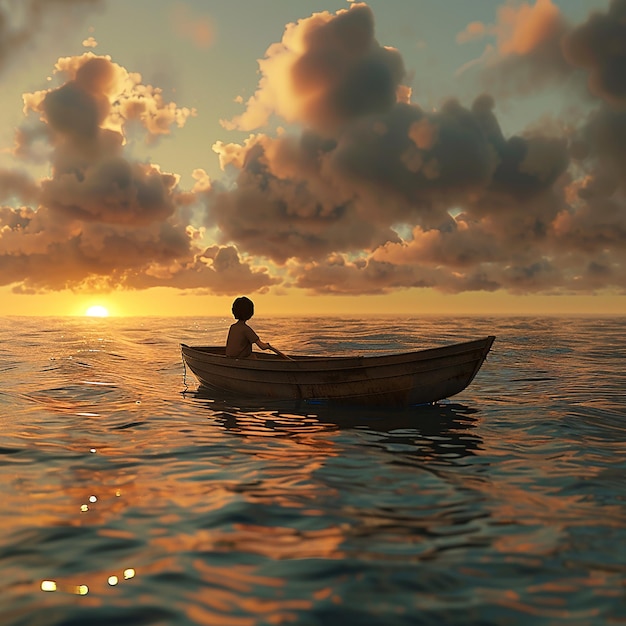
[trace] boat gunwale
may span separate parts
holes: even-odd
[[[367,370],[369,374],[368,379],[379,381],[409,377],[422,373],[429,373],[451,368],[450,364],[445,362],[438,365],[432,362],[423,372],[414,369],[400,374],[396,372],[384,373],[397,366],[406,365],[401,363],[393,363],[377,366],[374,372],[365,367],[342,368],[342,372]],[[282,374],[289,373],[297,373],[307,376],[307,380],[297,381],[278,378],[271,381],[271,385],[290,386],[294,384],[328,384],[328,381],[308,380],[313,375],[330,372],[337,370],[327,368],[318,370],[313,369],[303,370],[275,370],[265,369],[261,370],[246,368],[247,371]],[[477,367],[472,377],[473,378],[482,365],[484,357],[468,355],[467,359],[454,364],[454,368],[473,364]],[[235,381],[243,380],[235,374],[243,368],[225,368],[220,371],[220,378]],[[356,382],[353,380],[337,381],[332,384],[350,384]],[[461,353],[453,356],[465,356]],[[193,373],[192,365],[188,364]],[[234,375],[229,375],[231,371]]]
[[[305,365],[324,364],[324,371],[336,370],[360,369],[364,367],[382,367],[427,361],[438,357],[433,353],[442,352],[442,358],[459,355],[478,350],[483,350],[486,356],[495,340],[495,336],[490,335],[480,338],[458,343],[441,345],[414,351],[395,353],[364,355],[319,356],[291,355],[289,359],[284,359],[276,355],[267,355],[260,353],[254,353],[258,358],[235,358],[214,352],[216,350],[224,350],[224,346],[190,346],[181,342],[181,350],[184,356],[194,357],[194,353],[201,355],[194,358],[202,362],[223,368],[239,370],[270,371],[274,370],[274,366],[279,365],[277,371],[281,372],[290,371],[314,372],[316,369],[293,367],[299,364]],[[186,350],[191,351],[185,355]]]

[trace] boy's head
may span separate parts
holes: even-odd
[[[247,321],[253,316],[254,312],[254,304],[249,298],[245,297],[239,297],[234,300],[232,307],[232,312],[234,316],[238,320]]]

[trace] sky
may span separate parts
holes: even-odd
[[[3,0],[0,11],[0,315],[82,315],[95,304],[115,315],[228,315],[233,297],[246,294],[255,301],[257,315],[626,314],[626,0],[373,0],[367,3],[339,1]]]

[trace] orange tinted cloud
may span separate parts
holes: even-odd
[[[585,23],[578,26],[564,40],[564,52],[569,62],[588,71],[588,84],[594,94],[622,108],[626,103],[626,49],[624,45],[626,38],[626,0],[611,0],[607,13],[594,12]]]
[[[18,290],[170,286],[222,294],[261,291],[281,285],[319,293],[383,293],[410,287],[434,287],[446,292],[504,289],[516,293],[567,293],[626,288],[626,121],[621,84],[623,65],[613,33],[622,33],[624,0],[575,27],[566,24],[552,2],[541,0],[500,11],[496,26],[470,26],[465,34],[496,36],[498,60],[491,75],[495,92],[525,85],[537,91],[546,86],[545,77],[588,74],[591,87],[585,114],[566,126],[561,119],[539,120],[515,136],[503,132],[494,95],[485,92],[467,105],[451,96],[438,110],[427,111],[411,101],[410,89],[404,85],[404,64],[398,52],[377,42],[373,12],[362,3],[335,14],[320,13],[288,25],[280,42],[270,46],[261,64],[261,81],[243,114],[225,126],[257,130],[244,141],[216,140],[214,148],[224,172],[224,180],[211,180],[201,168],[194,170],[195,186],[184,191],[177,173],[131,158],[133,143],[164,141],[197,113],[165,99],[161,91],[106,57],[88,54],[60,59],[56,68],[60,86],[24,95],[26,119],[16,137],[15,156],[24,163],[48,163],[51,176],[37,181],[18,168],[0,173],[0,284],[14,284]],[[300,131],[270,133],[269,122],[288,122]]]
[[[171,132],[171,127],[182,126],[194,112],[164,101],[159,90],[141,84],[141,79],[104,57],[88,54],[60,59],[56,71],[67,79],[60,87],[25,95],[25,111],[37,113],[38,119],[27,121],[17,138],[16,154],[27,162],[33,153],[35,142],[46,142],[52,175],[38,182],[17,171],[0,172],[0,199],[37,207],[3,207],[0,213],[0,284],[15,284],[20,291],[74,288],[101,290],[119,286],[133,288],[162,285],[211,289],[216,293],[238,293],[241,284],[255,291],[275,282],[264,268],[252,269],[232,247],[201,249],[194,230],[189,228],[189,210],[194,195],[179,190],[179,175],[161,171],[158,165],[135,161],[126,154],[127,126],[133,123],[149,141]]]
[[[270,258],[281,264],[291,258],[314,262],[334,253],[357,253],[402,240],[396,227],[401,224],[445,232],[457,227],[447,210],[455,204],[479,215],[493,212],[501,225],[499,232],[512,240],[527,223],[539,219],[546,229],[557,211],[555,202],[549,212],[537,199],[547,192],[569,164],[564,142],[535,136],[504,138],[493,111],[494,101],[482,96],[468,109],[452,100],[438,112],[428,114],[414,105],[394,104],[385,115],[355,117],[351,124],[346,124],[334,139],[325,139],[310,130],[299,138],[256,136],[242,145],[216,146],[225,164],[238,170],[236,190],[216,190],[209,200],[209,225],[217,225],[225,240],[233,241],[249,252]],[[521,222],[514,230],[511,225]]]
[[[475,21],[469,23],[464,30],[457,34],[456,39],[457,43],[466,43],[473,40],[480,39],[486,36],[489,32],[493,32],[493,29],[481,22]]]
[[[194,46],[200,49],[207,49],[213,45],[215,37],[214,27],[211,19],[208,15],[192,14],[187,4],[181,3],[175,3],[171,10],[174,31],[181,38],[192,42]]]
[[[356,115],[384,112],[397,100],[396,94],[405,72],[401,57],[395,49],[381,46],[374,37],[374,15],[366,4],[353,4],[349,10],[338,11],[336,16],[327,12],[315,14],[294,24],[288,24],[281,42],[268,47],[265,58],[258,61],[262,77],[256,92],[248,101],[245,112],[231,121],[223,123],[226,128],[253,130],[265,124],[273,113],[290,122],[298,122],[322,132],[330,132]]]
[[[292,94],[306,93],[309,86],[320,99],[307,108],[294,97],[285,118],[309,128],[298,137],[255,135],[242,144],[215,144],[223,166],[238,171],[235,190],[217,190],[208,201],[208,223],[241,248],[287,266],[291,284],[318,293],[383,293],[403,287],[430,286],[446,291],[506,289],[514,293],[592,290],[607,285],[623,288],[624,234],[618,198],[601,211],[601,226],[585,229],[583,224],[592,219],[594,200],[577,185],[568,146],[575,137],[584,156],[577,157],[576,168],[593,177],[600,156],[607,171],[623,171],[622,132],[616,120],[599,113],[574,133],[562,125],[537,124],[520,136],[505,137],[495,114],[496,102],[490,95],[479,96],[468,109],[452,98],[436,112],[427,112],[410,103],[389,99],[383,107],[345,109],[331,115],[323,96],[332,93],[336,74],[308,60],[313,49],[315,61],[336,54],[332,36],[338,20],[342,27],[368,33],[365,41],[376,41],[368,27],[371,12],[361,6],[335,15],[321,14],[288,27],[280,47],[268,50],[268,58],[288,59],[289,72],[275,74],[282,77],[281,87]],[[547,76],[548,69],[563,75],[574,71],[561,52],[561,40],[570,31],[556,6],[548,0],[501,9],[496,27],[471,27],[470,34],[495,33],[502,62],[529,78]],[[275,77],[271,63],[265,67],[258,94],[248,104],[248,112],[257,112],[262,100],[265,113],[286,111],[272,86]],[[349,102],[360,99],[362,83],[347,81],[342,96]],[[581,233],[587,233],[586,253],[580,254]],[[493,80],[510,81],[512,77],[496,73]],[[268,121],[268,115],[257,115],[256,122]],[[447,210],[456,209],[455,219]]]
[[[457,35],[457,43],[463,43],[488,36],[496,37],[497,49],[501,56],[514,55],[527,55],[543,45],[548,41],[563,34],[564,20],[558,7],[549,0],[536,0],[534,4],[523,2],[519,4],[503,4],[497,11],[497,20],[495,24],[486,24],[476,21],[469,23],[464,30]]]
[[[543,88],[557,80],[561,80],[574,72],[574,68],[566,62],[562,50],[562,39],[567,34],[569,26],[557,6],[550,0],[537,0],[533,3],[504,4],[498,9],[496,22],[492,24],[484,24],[480,22],[471,22],[457,37],[457,42],[461,43],[482,38],[495,39],[495,45],[489,44],[483,57],[476,61],[467,63],[464,69],[479,67],[482,71],[482,79],[489,88],[503,94],[532,92]]]
[[[504,55],[512,54],[527,55],[549,41],[562,34],[564,22],[559,9],[551,0],[536,0],[534,5],[523,3],[519,6],[505,5],[499,9],[498,46],[500,52]]]

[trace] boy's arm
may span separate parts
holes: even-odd
[[[266,350],[270,348],[269,343],[263,342],[256,333],[250,326],[246,325],[245,328],[246,335],[250,343],[258,345],[259,349]]]

